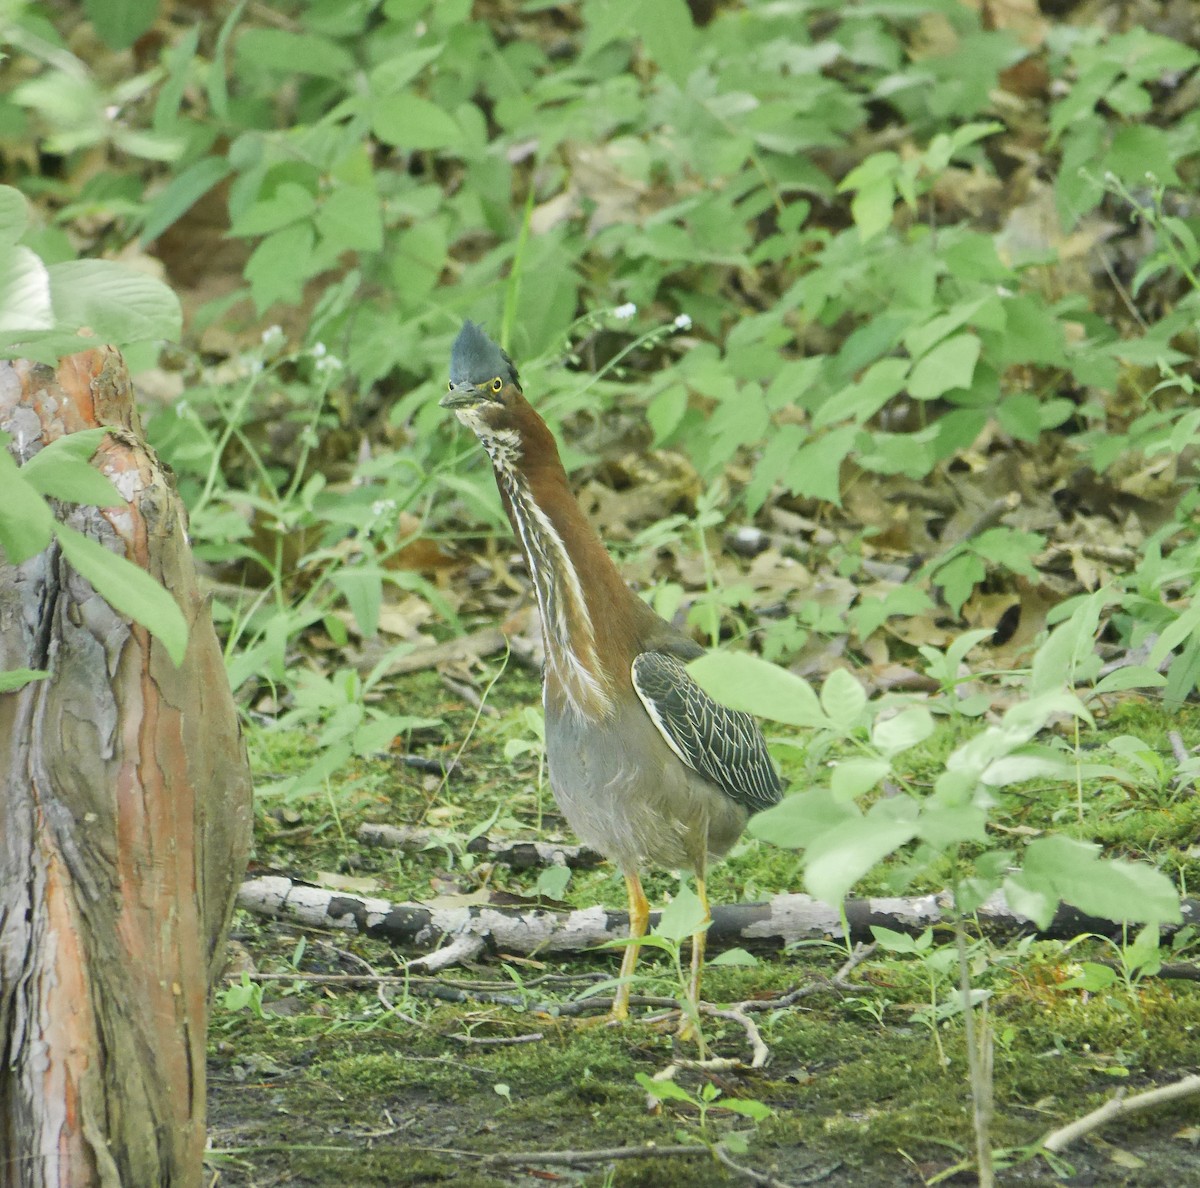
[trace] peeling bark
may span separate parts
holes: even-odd
[[[247,760],[207,602],[197,588],[181,502],[140,434],[127,372],[117,351],[102,349],[66,358],[55,369],[24,362],[0,362],[0,422],[20,463],[59,436],[103,425],[111,429],[92,462],[113,481],[127,502],[112,509],[63,505],[59,518],[150,572],[174,594],[191,626],[187,655],[178,669],[146,630],[118,615],[70,566],[55,545],[17,567],[0,560],[0,668],[47,669],[51,676],[0,699],[0,1188],[199,1186],[205,1133],[205,1039],[209,988],[218,974],[225,933],[250,843],[250,778]]]
[[[579,952],[627,936],[628,914],[600,907],[563,912],[506,908],[483,905],[440,907],[435,904],[401,903],[331,891],[275,875],[244,881],[238,895],[238,905],[256,914],[288,920],[309,927],[350,931],[422,950],[436,949],[473,956],[484,950],[516,954]],[[714,904],[707,944],[712,951],[736,946],[764,950],[821,938],[846,939],[839,909],[805,895],[784,893],[760,903]],[[845,915],[851,941],[872,941],[871,925],[917,934],[929,926],[950,926],[950,898],[944,894],[905,898],[872,898],[846,901]],[[1002,896],[995,896],[976,913],[983,932],[994,937],[1038,932],[1032,922],[1008,909]],[[1063,905],[1042,937],[1069,938],[1088,932],[1120,937],[1121,925],[1087,916]],[[1183,923],[1200,921],[1200,900],[1183,901]],[[438,969],[453,962],[440,960],[432,964]],[[658,913],[651,913],[651,925],[657,924]]]

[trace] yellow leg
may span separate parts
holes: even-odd
[[[692,937],[691,976],[689,986],[689,997],[693,1005],[698,1007],[701,979],[706,943],[707,931],[712,919],[710,907],[706,891],[705,876],[703,871],[697,871],[695,878],[696,892],[703,910],[703,925]]]
[[[625,871],[625,877],[629,906],[629,935],[632,942],[626,947],[619,974],[622,981],[616,992],[611,1013],[613,1018],[623,1020],[628,1018],[629,1008],[630,982],[639,957],[640,939],[646,934],[649,918],[649,906],[636,871]]]
[[[688,1004],[690,1009],[685,1011],[679,1031],[680,1038],[685,1040],[694,1039],[699,1043],[701,1057],[705,1056],[706,1046],[698,1025],[701,981],[708,928],[711,923],[711,913],[706,891],[704,867],[698,866],[695,875],[696,892],[703,910],[703,921],[701,927],[692,936],[691,968],[688,990]]]

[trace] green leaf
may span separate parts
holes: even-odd
[[[1085,913],[1118,922],[1157,923],[1178,922],[1181,918],[1178,891],[1170,879],[1149,865],[1121,860],[1109,860],[1098,857],[1099,846],[1061,836],[1037,838],[1026,848],[1022,869],[1005,881],[1005,893],[1012,907],[1045,928],[1051,920],[1058,902],[1063,900]]]
[[[4,498],[0,503],[0,548],[9,564],[18,565],[39,553],[50,543],[55,523],[53,513],[45,501],[25,479],[7,449],[0,445],[0,487],[4,492]]]
[[[426,150],[455,149],[462,146],[464,139],[462,130],[452,116],[428,100],[412,94],[396,94],[375,101],[372,108],[372,131],[384,143],[408,150]]]
[[[681,884],[676,895],[662,910],[659,921],[653,931],[655,936],[667,941],[681,942],[708,927],[703,907],[697,894],[686,884]]]
[[[890,151],[870,155],[846,176],[838,186],[839,192],[856,191],[851,203],[851,214],[859,233],[860,241],[864,243],[878,236],[891,225],[894,204],[896,200],[896,176],[900,162],[898,156]]]
[[[871,925],[870,930],[878,946],[888,952],[915,955],[929,949],[932,939],[932,931],[927,928],[917,937],[881,926]]]
[[[186,651],[188,632],[187,622],[173,596],[158,582],[141,568],[78,531],[61,524],[55,524],[54,531],[66,559],[114,609],[138,622],[160,641],[176,665],[181,664]]]
[[[536,894],[555,900],[562,900],[572,876],[571,869],[564,865],[551,865],[543,870],[538,877],[535,889]]]
[[[1119,975],[1114,969],[1094,962],[1083,962],[1081,968],[1081,972],[1068,980],[1059,983],[1056,988],[1060,991],[1079,989],[1094,993],[1107,989],[1118,981]]]
[[[19,191],[9,186],[0,186],[0,247],[11,247],[24,235],[28,225],[29,209],[27,201]]]
[[[891,772],[891,766],[887,761],[868,758],[853,758],[836,762],[830,775],[830,789],[838,799],[852,800],[871,790]]]
[[[49,274],[39,257],[28,248],[4,243],[0,248],[0,341],[19,340],[22,335],[54,329],[55,321]]]
[[[340,251],[378,252],[383,246],[383,230],[379,197],[373,189],[354,186],[343,186],[330,193],[317,210],[315,221],[317,231],[333,247]]]
[[[672,1081],[666,1079],[660,1080],[654,1079],[641,1071],[635,1074],[636,1082],[649,1094],[659,1100],[670,1100],[695,1103],[695,1099],[687,1092]]]
[[[787,796],[774,806],[753,816],[748,825],[748,831],[752,836],[785,848],[804,850],[812,845],[827,832],[847,822],[861,819],[862,813],[853,802],[837,795],[829,788],[817,788]]]
[[[722,1098],[719,1104],[722,1108],[741,1115],[749,1117],[757,1121],[762,1121],[772,1116],[773,1112],[771,1108],[764,1103],[753,1099],[739,1099],[726,1096]]]
[[[733,708],[788,725],[813,727],[827,725],[816,695],[807,681],[783,668],[746,653],[710,652],[688,664],[689,674],[715,699]]]
[[[809,498],[823,499],[841,506],[841,465],[853,449],[860,432],[856,425],[846,425],[808,441],[799,449],[787,470],[787,484],[795,494]]]
[[[0,693],[15,692],[33,682],[44,679],[50,675],[49,671],[24,668],[0,671]]]
[[[300,299],[304,282],[309,278],[314,240],[314,232],[311,224],[305,222],[294,224],[268,235],[255,249],[245,267],[244,274],[250,282],[252,297],[260,313],[278,301],[295,302]]]
[[[42,495],[64,501],[103,507],[124,505],[124,498],[110,480],[88,463],[108,431],[101,428],[69,434],[48,444],[24,465],[22,472],[24,479]]]
[[[308,187],[294,181],[282,181],[268,197],[258,200],[241,212],[233,222],[229,233],[234,236],[245,237],[265,235],[299,222],[309,220],[316,209],[316,198]]]
[[[288,30],[250,27],[240,32],[235,39],[239,73],[244,74],[251,70],[266,70],[291,76],[308,74],[346,83],[357,67],[353,56],[336,41],[310,33],[295,33]]]
[[[831,727],[843,735],[850,733],[854,728],[862,724],[861,718],[868,702],[867,693],[847,669],[837,668],[832,671],[826,679],[821,689],[820,704]]]
[[[335,572],[330,577],[332,584],[341,592],[354,616],[361,634],[368,639],[377,634],[382,601],[382,571],[372,566],[362,566]]]
[[[943,340],[915,363],[908,381],[908,392],[914,399],[923,400],[933,399],[951,390],[970,386],[981,349],[981,340],[972,333],[965,333]]]
[[[182,316],[178,298],[168,286],[155,278],[112,261],[89,259],[52,264],[48,268],[55,318],[60,327],[76,333],[83,328],[90,329],[97,342],[119,345],[162,339],[174,341],[180,337]]]
[[[695,57],[696,32],[689,9],[683,0],[653,0],[653,2],[630,6],[629,13],[634,29],[640,35],[647,53],[677,85],[682,86],[691,72],[698,64]]]
[[[912,839],[917,833],[915,810],[907,820],[875,812],[876,805],[868,816],[847,822],[823,834],[818,852],[809,851],[804,872],[805,886],[812,895],[829,904],[839,904],[855,883],[892,852]]]
[[[872,743],[885,754],[891,755],[915,746],[930,736],[934,729],[934,721],[928,710],[922,706],[911,706],[893,717],[876,722],[872,730]]]
[[[159,0],[84,0],[84,11],[97,32],[110,49],[123,50],[129,47],[151,27],[158,12]]]
[[[732,948],[722,952],[709,960],[707,964],[715,966],[734,966],[755,967],[760,963],[755,956],[742,948]]]

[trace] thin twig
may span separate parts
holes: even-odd
[[[794,1188],[791,1184],[768,1174],[735,1162],[720,1145],[715,1145],[711,1150],[717,1160],[734,1173],[750,1180],[752,1184],[759,1185],[763,1188]],[[829,1175],[827,1170],[822,1177]]]
[[[487,1047],[508,1046],[536,1042],[544,1038],[543,1033],[539,1032],[509,1037],[498,1036],[494,1037],[481,1037],[451,1034],[448,1038],[460,1044]]]
[[[1125,1097],[1122,1090],[1103,1105],[1082,1118],[1049,1133],[1041,1142],[1041,1146],[1050,1152],[1060,1152],[1080,1138],[1112,1121],[1130,1114],[1152,1108],[1161,1104],[1200,1093],[1200,1074],[1192,1074],[1176,1082],[1130,1097]]]
[[[709,1148],[702,1145],[682,1144],[659,1146],[652,1143],[642,1147],[621,1147],[591,1150],[533,1151],[487,1154],[467,1151],[455,1151],[451,1153],[479,1159],[488,1164],[507,1166],[531,1163],[564,1166],[583,1166],[603,1162],[662,1156],[685,1156],[708,1155]]]

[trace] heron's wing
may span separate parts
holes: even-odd
[[[718,704],[690,677],[681,661],[658,650],[639,653],[631,668],[633,688],[670,749],[689,767],[699,773],[753,813],[779,802],[782,788],[758,725],[750,715]]]

